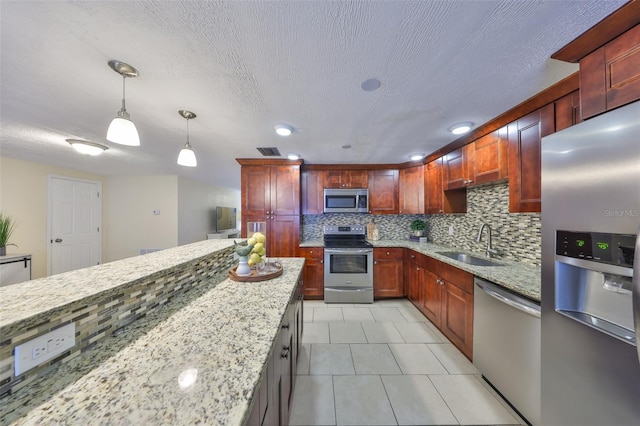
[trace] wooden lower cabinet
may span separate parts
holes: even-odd
[[[279,332],[272,347],[270,356],[264,369],[258,390],[252,399],[252,407],[248,417],[244,424],[248,426],[285,426],[289,424],[289,418],[297,371],[297,362],[301,342],[303,318],[302,283],[300,281],[292,297],[281,323]]]
[[[404,276],[408,299],[468,358],[472,361],[473,347],[473,275],[469,273],[434,259],[407,249],[405,253],[405,272]]]
[[[324,296],[324,251],[323,247],[301,247],[299,250],[299,256],[306,259],[303,271],[303,293],[305,299],[318,299],[322,300]]]
[[[266,255],[269,257],[294,257],[298,256],[300,232],[300,215],[275,215],[273,216],[243,216],[243,224],[242,222],[243,235],[247,236],[247,223],[252,222],[264,222],[266,226]]]
[[[403,283],[403,248],[374,248],[374,299],[401,297],[405,294]]]

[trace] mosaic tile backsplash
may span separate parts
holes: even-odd
[[[344,214],[304,215],[302,219],[302,241],[322,240],[322,230],[324,225],[349,225],[356,224],[367,225],[372,216],[380,229],[381,239],[407,239],[410,233],[409,225],[412,220],[423,218],[427,223],[427,238],[434,243],[471,251],[484,255],[488,237],[486,229],[481,243],[475,241],[481,223],[487,223],[492,229],[492,245],[499,253],[493,257],[498,259],[505,258],[532,265],[539,266],[541,262],[541,218],[539,213],[509,213],[509,198],[508,181],[498,184],[471,188],[467,188],[467,214],[412,215],[390,215]],[[453,227],[453,235],[449,235],[449,228]]]

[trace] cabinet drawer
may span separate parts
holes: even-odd
[[[467,272],[432,258],[429,258],[429,263],[428,268],[451,284],[470,294],[473,294],[473,275]]]
[[[299,250],[299,256],[308,259],[323,259],[324,253],[324,248],[322,247],[300,247]]]
[[[403,248],[374,248],[374,260],[387,259],[403,259]]]

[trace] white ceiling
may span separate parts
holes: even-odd
[[[455,122],[470,121],[480,125],[577,70],[577,65],[551,60],[549,56],[626,2],[595,0],[557,1],[269,1],[0,1],[1,54],[1,155],[107,175],[173,174],[239,190],[240,174],[235,158],[261,158],[255,147],[278,147],[281,153],[299,152],[307,163],[402,163],[414,152],[430,153],[456,139],[446,129]],[[106,128],[121,104],[122,78],[106,65],[110,58],[126,62],[139,69],[140,77],[126,80],[127,108],[140,133],[141,147],[125,147],[106,142]],[[199,116],[189,123],[190,140],[199,161],[196,170],[175,165],[178,152],[186,140],[186,121],[176,112],[187,108]],[[64,140],[68,138],[86,139],[108,145],[110,149],[99,157],[80,156]],[[273,124],[290,123],[296,131],[288,139],[274,135]],[[359,85],[372,76],[383,82],[378,91],[364,92]]]

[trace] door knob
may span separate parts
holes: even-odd
[[[63,240],[60,238],[56,238],[55,241],[57,243],[61,243]]]

